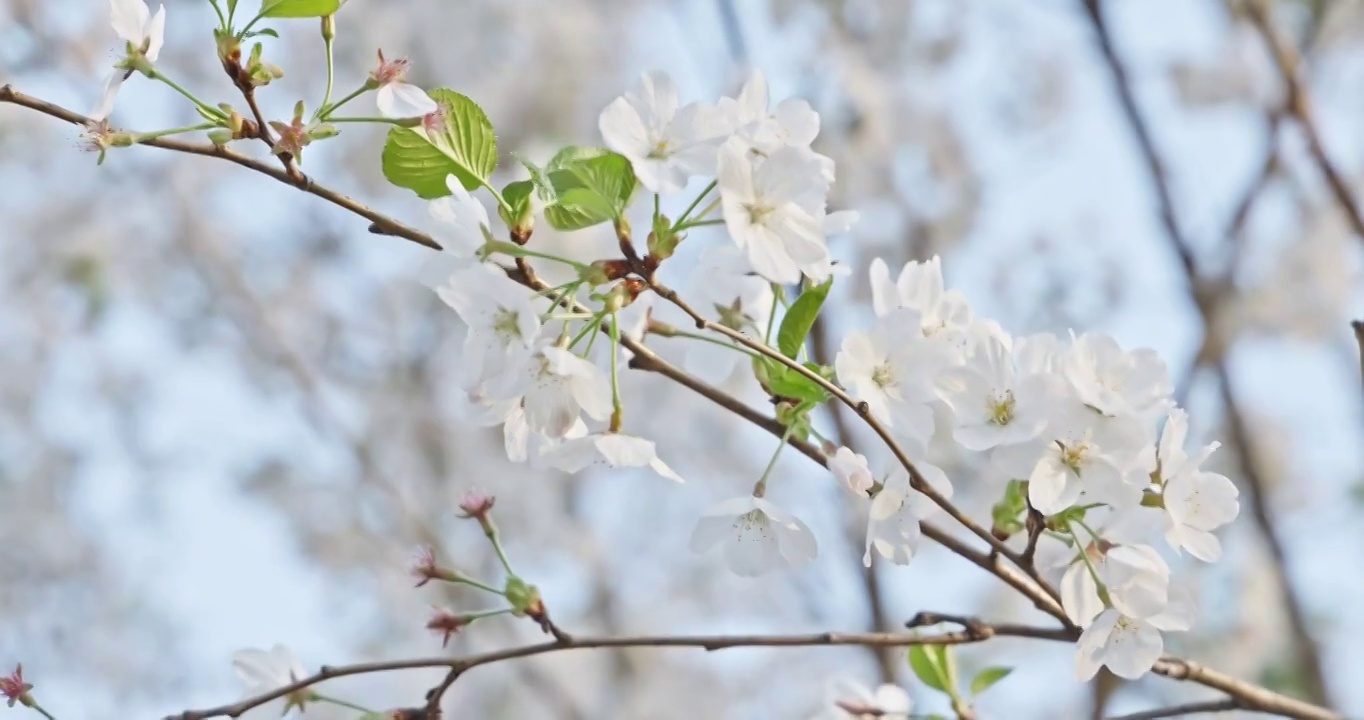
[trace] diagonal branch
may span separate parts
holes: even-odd
[[[1220,701],[1206,701],[1166,707],[1153,710],[1108,717],[1106,720],[1157,720],[1195,714],[1232,711],[1242,707],[1236,700],[1222,700]]]
[[[640,643],[640,638],[574,638],[567,643],[556,641],[477,656],[460,661],[444,658],[324,668],[308,682],[283,687],[258,702],[262,703],[331,677],[423,667],[456,667],[455,662],[476,666],[504,660],[574,648],[652,646],[735,647],[745,636],[725,636],[709,638],[668,638],[661,642]],[[1178,680],[1185,680],[1220,690],[1241,702],[1246,709],[1270,712],[1304,720],[1343,720],[1341,716],[1329,710],[1297,700],[1177,657],[1167,656],[1157,662],[1152,672]],[[372,229],[436,249],[440,247],[430,236],[371,209],[349,197],[305,179],[301,184],[294,181],[285,171],[224,148],[161,138],[143,144],[190,154],[221,158],[276,179],[280,182],[324,199],[372,222]],[[974,549],[952,535],[925,523],[922,527],[926,536],[1014,587],[1042,611],[1063,622],[1067,640],[1078,636],[1078,629],[1070,624],[1048,585],[1022,575],[1015,568],[1001,564],[1001,554],[1012,559],[1017,553],[987,554]],[[0,103],[16,104],[77,125],[88,125],[92,120],[77,113],[18,92],[8,85],[0,85]],[[801,643],[789,638],[771,646],[821,645],[866,645],[865,638],[876,637],[887,646],[901,646],[925,642],[896,634],[826,635],[796,637],[819,640]],[[693,378],[687,386],[726,408],[743,407],[741,403]],[[175,718],[190,720],[239,714],[245,710],[240,703],[209,711],[189,712]],[[660,363],[658,371],[669,377],[690,377],[670,365]],[[638,354],[653,352],[642,345],[622,337],[622,344]],[[823,454],[807,443],[801,451],[823,465]],[[677,295],[662,286],[660,294]],[[809,371],[797,364],[797,371]],[[704,322],[698,314],[692,318]],[[765,429],[776,430],[763,423]]]

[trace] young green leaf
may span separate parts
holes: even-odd
[[[1012,672],[1013,668],[996,666],[985,668],[976,675],[971,682],[970,686],[970,690],[973,697],[980,695],[993,685],[1006,677]]]
[[[832,276],[824,282],[803,292],[786,312],[778,332],[778,348],[789,358],[796,359],[819,313],[831,287]]]
[[[925,685],[944,693],[951,694],[950,686],[947,681],[946,664],[942,653],[943,647],[935,645],[916,645],[911,647],[908,654],[910,666],[914,673]]]
[[[784,366],[769,358],[762,358],[765,365],[767,388],[770,393],[778,396],[820,403],[827,401],[830,397],[825,390],[813,381],[801,374]]]
[[[389,133],[383,151],[382,166],[385,177],[395,185],[411,189],[425,200],[449,195],[445,176],[454,175],[466,189],[472,190],[486,183],[497,165],[497,144],[491,123],[478,105],[465,96],[447,89],[436,89],[428,94],[443,108],[446,124],[443,130],[429,132],[421,128],[394,127]]]
[[[623,216],[635,189],[636,181],[628,160],[621,155],[601,149],[569,147],[559,151],[546,167],[548,179],[555,196],[555,202],[546,208],[545,216],[550,225],[561,230],[576,230],[619,218]]]
[[[340,8],[341,0],[263,0],[260,13],[261,17],[288,18],[300,18],[321,17],[335,13]]]
[[[506,207],[499,206],[498,213],[509,228],[516,228],[522,219],[528,217],[531,211],[531,196],[534,191],[534,184],[528,180],[511,182],[501,191],[504,198],[511,209],[509,213]]]

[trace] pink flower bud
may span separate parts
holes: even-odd
[[[34,702],[29,692],[34,686],[24,681],[22,670],[22,664],[18,664],[12,674],[7,677],[0,677],[0,694],[8,699],[7,705],[12,708],[17,702],[27,707],[33,706]]]
[[[478,519],[482,523],[486,521],[488,514],[494,506],[496,497],[476,491],[469,491],[464,495],[459,504],[462,513],[462,517]]]
[[[458,579],[459,575],[456,571],[439,565],[434,555],[434,549],[428,545],[419,549],[411,565],[410,574],[418,579],[416,587],[421,587],[433,580],[440,580],[448,582],[454,582]]]
[[[433,614],[426,624],[426,628],[442,636],[442,647],[446,647],[450,638],[472,622],[475,618],[467,614],[457,614],[443,608],[433,608]]]

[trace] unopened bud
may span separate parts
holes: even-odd
[[[330,138],[338,135],[340,131],[333,125],[325,123],[312,125],[308,129],[308,135],[311,140],[321,140]]]
[[[335,13],[321,17],[321,36],[326,41],[335,40],[336,34]]]
[[[533,616],[543,614],[544,609],[538,589],[516,576],[512,576],[507,579],[504,589],[504,593],[507,599],[512,606],[514,615],[521,617],[529,615]]]
[[[664,218],[659,217],[662,222],[655,224],[654,228],[650,233],[647,240],[648,255],[658,261],[664,261],[672,256],[685,235],[674,232]]]
[[[234,131],[224,128],[219,128],[208,133],[208,137],[213,144],[217,146],[224,146],[231,142],[234,138]]]
[[[8,676],[0,678],[0,695],[8,699],[7,706],[12,707],[17,703],[27,707],[36,707],[36,701],[32,698],[30,691],[34,686],[30,683],[26,683],[23,676],[22,664],[18,664],[13,672]]]
[[[301,100],[299,100],[294,107],[293,119],[295,123],[301,123],[306,110],[305,103]]]

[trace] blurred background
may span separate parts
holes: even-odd
[[[455,315],[414,278],[430,250],[366,232],[365,222],[230,164],[147,148],[115,149],[101,168],[77,146],[78,129],[12,105],[0,108],[0,667],[22,661],[44,704],[60,718],[149,718],[236,699],[231,652],[285,642],[310,666],[439,653],[439,640],[421,628],[433,603],[473,610],[483,599],[412,584],[405,572],[414,546],[432,542],[450,564],[496,578],[496,562],[475,526],[456,520],[456,498],[470,487],[491,491],[517,570],[540,586],[558,622],[573,633],[762,632],[895,628],[918,610],[972,612],[991,619],[1040,619],[988,575],[934,547],[906,567],[860,565],[865,511],[809,460],[788,452],[772,496],[811,524],[821,541],[817,563],[758,580],[741,580],[685,548],[696,516],[709,504],[750,487],[775,441],[658,376],[626,375],[631,432],[653,438],[687,485],[621,472],[568,475],[507,463],[499,431],[474,425],[454,383],[463,331]],[[520,177],[508,151],[544,161],[559,143],[596,144],[598,111],[650,68],[670,72],[686,101],[735,93],[751,68],[767,72],[775,98],[807,97],[824,118],[816,149],[837,159],[835,207],[861,210],[863,220],[831,249],[853,269],[823,330],[826,343],[869,322],[866,264],[943,255],[948,282],[1012,333],[1096,329],[1165,357],[1201,440],[1225,443],[1212,462],[1242,487],[1242,517],[1221,534],[1227,553],[1217,566],[1171,558],[1202,606],[1194,633],[1166,636],[1172,652],[1364,718],[1364,408],[1351,318],[1364,318],[1361,243],[1311,155],[1264,42],[1237,3],[1218,0],[1104,0],[1101,14],[1164,173],[1152,173],[1083,0],[351,0],[339,17],[338,92],[362,83],[379,50],[414,61],[413,82],[454,88],[482,104],[498,130],[505,181]],[[854,648],[595,651],[543,656],[474,670],[453,687],[445,706],[461,718],[803,718],[818,712],[830,677],[906,684],[924,713],[947,708],[912,680],[902,656]],[[103,0],[5,0],[0,5],[0,83],[86,113],[118,48]],[[1364,2],[1277,0],[1271,21],[1308,62],[1301,74],[1327,151],[1359,198],[1364,190]],[[1076,684],[1069,645],[1006,638],[960,650],[965,668],[1005,664],[1019,668],[979,701],[981,718],[1089,718],[1210,696],[1211,692],[1160,678]],[[357,125],[306,152],[306,172],[418,227],[432,227],[421,201],[385,184],[378,169],[382,130]],[[167,0],[167,45],[157,65],[210,102],[235,98],[213,55],[211,8],[202,0]],[[266,53],[288,76],[260,92],[267,115],[284,118],[297,98],[319,101],[324,67],[315,21],[280,22]],[[164,87],[134,77],[121,94],[114,125],[148,131],[197,122],[189,106]],[[440,672],[408,672],[335,681],[322,689],[377,709],[417,704]],[[539,640],[532,623],[486,620],[454,639],[448,652],[464,654]],[[983,518],[994,499],[972,481],[972,458],[943,457],[965,506]],[[611,238],[591,233],[566,240],[541,227],[532,241],[590,259],[609,253]],[[727,385],[757,407],[764,401],[752,380],[736,374]],[[1171,235],[1188,244],[1200,279],[1191,285]],[[664,279],[685,290],[687,274],[667,267]],[[682,348],[650,339],[667,358]],[[689,246],[723,242],[697,232]]]

